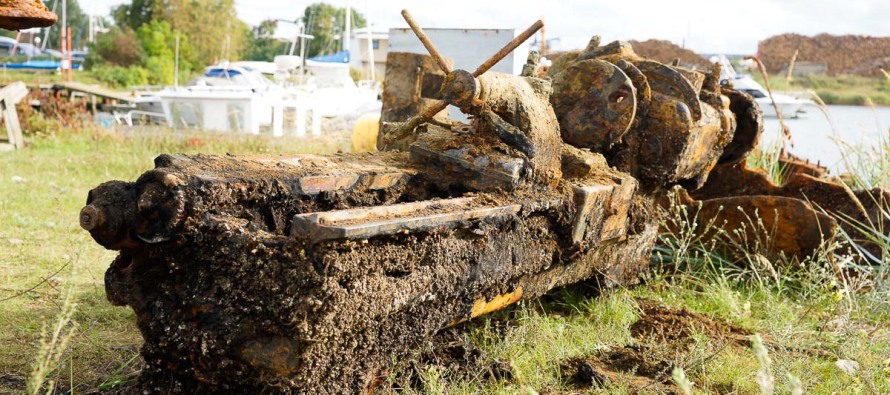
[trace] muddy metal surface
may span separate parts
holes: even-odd
[[[47,27],[56,23],[58,19],[57,15],[52,12],[39,0],[0,0],[0,28],[11,30],[19,30],[37,27]]]
[[[406,11],[402,13],[432,56],[390,54],[388,69],[378,153],[323,156],[158,156],[154,168],[134,182],[110,181],[91,191],[79,221],[100,245],[121,252],[105,274],[108,300],[134,309],[145,342],[142,352],[146,364],[134,391],[193,393],[197,392],[364,393],[380,385],[393,362],[412,355],[441,330],[561,286],[596,277],[603,284],[632,284],[646,270],[659,223],[658,200],[675,185],[705,191],[684,201],[708,217],[724,215],[708,199],[728,198],[727,204],[788,212],[773,217],[776,223],[811,230],[814,224],[830,230],[835,226],[792,192],[771,197],[719,195],[727,179],[708,175],[737,167],[754,147],[763,129],[760,114],[750,96],[717,84],[718,69],[703,73],[642,59],[624,42],[600,46],[596,36],[584,51],[564,54],[543,79],[538,73],[537,56],[531,55],[521,77],[484,72],[542,26],[537,22],[473,72],[451,68]],[[789,254],[807,254],[810,240],[829,238],[832,233],[789,232],[781,247]],[[470,124],[449,123],[438,115],[450,103],[471,116]],[[826,185],[826,180],[813,176],[812,186]],[[839,196],[832,203],[840,207],[850,202]]]
[[[475,202],[461,205],[458,218],[428,227],[355,239],[316,240],[308,233],[288,233],[300,215],[343,207],[366,207],[396,202],[423,200],[447,206],[449,192],[428,193],[436,188],[411,175],[385,182],[387,189],[374,189],[372,180],[346,191],[329,190],[306,194],[306,180],[314,176],[293,161],[312,167],[312,158],[160,157],[157,168],[133,184],[108,183],[93,192],[88,206],[109,219],[97,223],[92,233],[100,244],[123,250],[106,274],[107,295],[114,304],[133,306],[146,343],[142,350],[147,364],[140,379],[141,388],[156,391],[232,390],[249,391],[298,389],[313,392],[348,393],[368,388],[394,358],[404,356],[437,330],[521,299],[537,297],[551,288],[599,275],[607,281],[630,283],[645,266],[656,228],[637,217],[644,208],[629,204],[627,215],[642,223],[627,236],[603,241],[585,238],[597,247],[576,247],[571,235],[571,196],[539,193],[530,195],[495,193],[464,194]],[[345,155],[325,164],[325,176],[368,157]],[[466,215],[478,207],[507,209],[479,217]],[[387,168],[376,171],[365,170],[357,179],[378,178]],[[343,224],[343,228],[380,224],[374,220]],[[338,181],[326,180],[322,184],[335,187]],[[396,161],[400,154],[382,155]]]

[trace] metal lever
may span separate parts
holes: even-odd
[[[473,77],[478,77],[483,74],[532,36],[543,27],[543,21],[538,20],[528,28],[481,64],[477,68],[473,73]],[[439,101],[408,120],[393,131],[393,139],[398,140],[405,136],[421,124],[428,121],[448,106],[447,102]],[[407,9],[403,9],[401,14],[421,42],[443,71],[448,75],[452,71],[443,57],[432,42]]]

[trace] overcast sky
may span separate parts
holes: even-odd
[[[557,49],[582,48],[593,34],[600,34],[604,40],[657,38],[669,40],[701,53],[751,54],[756,51],[758,41],[772,35],[789,32],[811,35],[821,33],[890,36],[890,0],[573,0],[511,0],[507,1],[477,0],[402,1],[392,0],[352,0],[351,4],[369,18],[372,24],[383,27],[408,27],[399,14],[402,8],[408,8],[423,27],[456,28],[525,28],[537,19],[544,18],[547,38],[561,38]],[[294,19],[302,15],[304,8],[315,0],[235,0],[239,17],[253,26],[268,18]],[[107,14],[112,6],[126,2],[122,0],[81,0],[82,8],[89,13]],[[286,36],[294,31],[285,24],[280,24],[279,35]],[[345,6],[348,0],[325,0],[332,4]]]

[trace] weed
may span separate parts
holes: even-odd
[[[45,324],[41,332],[40,343],[32,372],[27,384],[27,390],[30,395],[37,395],[42,392],[48,394],[54,393],[56,382],[49,377],[59,366],[62,359],[68,351],[69,344],[74,337],[78,325],[73,319],[76,309],[76,305],[74,301],[74,287],[68,287],[59,312],[51,326]]]

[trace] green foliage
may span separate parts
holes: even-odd
[[[82,10],[77,0],[67,0],[66,6],[68,23],[67,25],[71,30],[72,44],[75,49],[86,44],[86,30],[88,26],[88,16]],[[49,41],[46,44],[46,48],[54,48],[58,49],[60,46],[60,36],[62,24],[61,21],[50,27]],[[46,0],[45,5],[52,10],[55,6],[55,11],[61,19],[62,13],[62,4],[60,0]]]
[[[142,67],[136,65],[127,67],[100,65],[92,68],[93,73],[98,80],[113,87],[122,88],[129,88],[135,86],[149,84],[149,71]]]
[[[240,33],[248,29],[247,25],[237,18],[234,7],[234,0],[206,1],[180,0],[131,0],[133,2],[116,7],[112,13],[114,19],[119,26],[125,26],[138,32],[145,26],[160,22],[167,23],[171,30],[180,34],[183,39],[188,39],[193,45],[186,51],[181,51],[182,70],[191,71],[195,67],[200,67],[225,59],[238,59],[249,45],[247,40],[248,36]],[[167,67],[156,60],[151,62],[154,66],[144,65],[148,67]]]
[[[306,33],[315,36],[312,40],[308,41],[308,47],[307,56],[312,57],[325,54],[329,54],[338,52],[342,46],[341,42],[345,24],[346,8],[336,7],[326,3],[314,3],[305,9],[303,18],[306,24]],[[358,28],[366,26],[366,21],[363,15],[354,9],[352,11],[351,23],[353,27]]]
[[[145,56],[143,65],[148,72],[148,80],[149,84],[168,85],[173,83],[175,68],[175,48],[177,35],[171,28],[170,23],[154,20],[141,26],[137,32]],[[191,69],[191,65],[185,59],[190,52],[188,42],[184,37],[180,36],[180,69]]]
[[[187,37],[174,31],[168,22],[154,20],[140,26],[135,32],[126,27],[116,28],[111,32],[100,37],[88,59],[87,66],[99,80],[112,86],[127,88],[136,85],[154,84],[159,85],[168,85],[173,83],[175,71],[175,51],[177,35],[180,35],[180,70],[186,73],[194,67],[189,60],[193,53]]]
[[[129,3],[125,3],[113,8],[111,14],[117,26],[126,27],[134,31],[139,29],[142,25],[152,21],[154,0],[133,0]]]
[[[275,30],[277,29],[277,21],[273,19],[262,21],[258,26],[250,30],[247,39],[249,43],[248,47],[242,58],[245,60],[258,61],[273,61],[275,56],[285,53],[289,43],[280,39],[274,37]]]
[[[215,63],[222,60],[238,60],[248,44],[243,33],[248,27],[245,23],[237,18],[233,0],[204,1],[182,0],[153,0],[152,5],[152,21],[166,21],[172,28],[191,40],[193,53],[188,59],[193,64],[198,67]]]
[[[868,100],[877,105],[890,106],[890,80],[883,77],[878,78],[850,75],[830,76],[808,75],[810,76],[795,77],[790,83],[782,78],[771,79],[770,82],[774,91],[793,90],[808,90],[815,91],[826,104],[849,105],[868,105]],[[762,84],[762,77],[755,74],[755,78]]]
[[[109,33],[101,35],[93,44],[87,57],[85,66],[90,69],[93,65],[106,64],[117,66],[127,67],[135,65],[139,63],[143,56],[141,44],[134,31],[128,28],[123,28],[115,27]]]

